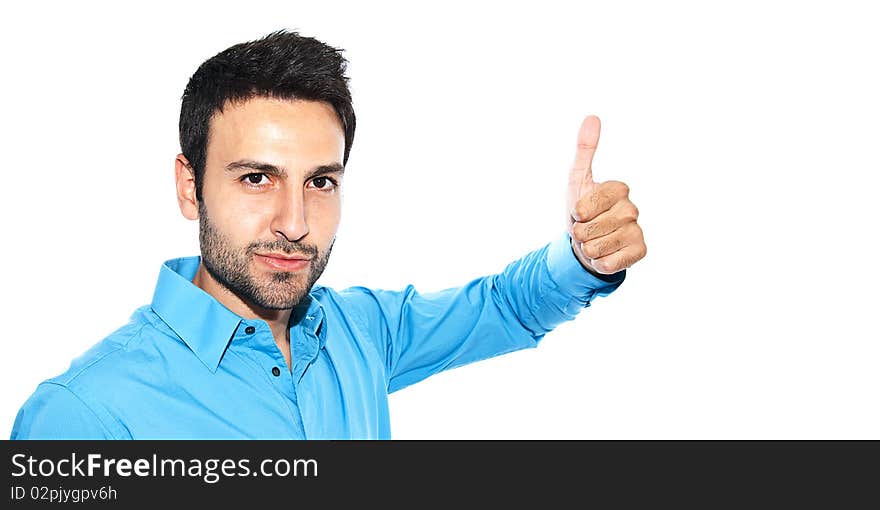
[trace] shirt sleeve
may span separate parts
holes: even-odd
[[[38,439],[113,439],[112,435],[103,425],[95,413],[67,387],[57,383],[45,382],[40,384],[32,396],[27,400],[18,413],[13,426],[10,439],[15,440]]]
[[[351,287],[340,292],[360,317],[364,327],[384,359],[389,394],[441,371],[523,348],[535,347],[544,335],[561,323],[572,319],[597,296],[607,296],[623,282],[626,270],[609,276],[608,281],[596,277],[582,266],[573,253],[568,232],[551,243],[507,265],[501,273],[475,279],[462,286],[429,293],[418,293],[411,284],[399,291]]]

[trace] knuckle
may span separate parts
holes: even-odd
[[[621,223],[621,226],[627,226],[633,223],[637,220],[638,211],[633,206],[625,205],[621,207],[617,217]]]
[[[609,261],[602,259],[596,260],[593,264],[596,269],[604,273],[610,272],[613,269],[609,266],[611,265]]]
[[[585,200],[581,200],[576,203],[575,210],[578,218],[582,220],[587,218],[590,210],[591,205],[589,201]]]
[[[638,219],[640,211],[639,211],[638,207],[630,202],[630,206],[629,217],[632,221],[636,221]]]
[[[582,247],[583,252],[585,256],[592,259],[597,257],[599,253],[595,243],[584,243]]]
[[[642,249],[638,251],[633,255],[629,256],[626,260],[626,265],[623,267],[630,267],[632,266],[644,257],[646,253],[646,249]]]
[[[628,196],[630,190],[629,186],[625,183],[621,181],[608,181],[609,193],[617,195]]]
[[[595,150],[597,147],[597,145],[588,143],[581,142],[577,144],[577,148],[583,150]]]
[[[614,252],[620,247],[620,239],[611,239],[609,240],[595,240],[585,244],[585,254],[590,258],[599,258]]]
[[[582,224],[582,231],[585,239],[588,239],[592,237],[597,233],[598,229],[598,225],[594,222],[588,222]]]

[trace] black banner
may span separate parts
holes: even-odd
[[[135,507],[219,504],[221,508],[265,502],[296,503],[313,502],[332,507],[354,502],[365,505],[423,507],[478,500],[582,505],[590,502],[706,504],[733,503],[761,506],[788,505],[796,501],[830,504],[877,502],[876,492],[868,492],[878,483],[880,442],[838,441],[310,441],[3,441],[3,460],[8,504],[3,508],[28,508],[54,505]]]

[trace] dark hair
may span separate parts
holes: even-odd
[[[338,115],[344,131],[345,143],[343,165],[347,162],[354,135],[356,122],[346,72],[347,60],[340,55],[342,51],[315,39],[281,29],[255,41],[236,44],[205,61],[190,78],[183,95],[179,123],[179,134],[182,153],[189,161],[194,171],[197,199],[202,200],[202,180],[205,169],[210,120],[216,112],[222,112],[227,102],[241,102],[256,97],[266,97],[291,100],[298,99],[322,101],[330,104]]]

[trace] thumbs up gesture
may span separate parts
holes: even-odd
[[[647,251],[641,227],[637,223],[639,211],[629,199],[629,188],[625,183],[617,181],[594,182],[592,172],[592,159],[597,147],[600,131],[600,122],[597,116],[588,116],[584,120],[578,133],[576,155],[569,177],[567,196],[569,215],[568,227],[574,252],[581,264],[589,271],[600,274],[612,274],[629,267],[645,256]]]

